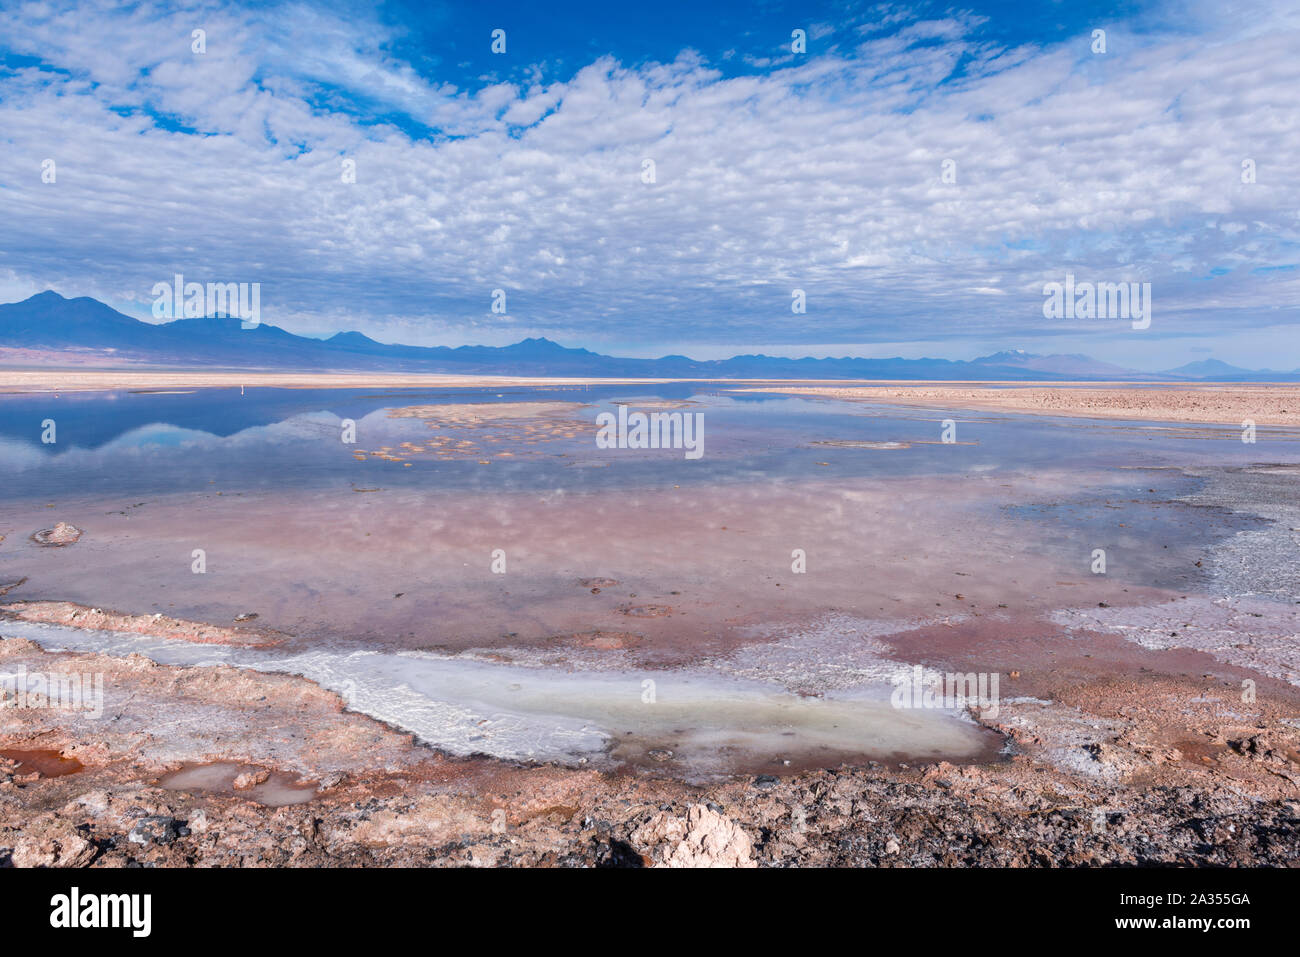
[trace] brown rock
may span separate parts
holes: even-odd
[[[21,837],[16,840],[12,853],[12,862],[15,867],[83,867],[89,864],[95,854],[94,846],[78,834],[72,826],[64,821],[57,820],[51,815],[44,815],[32,820]]]
[[[660,866],[675,868],[686,867],[754,867],[752,842],[748,834],[733,821],[703,804],[691,805],[684,819],[662,810],[632,834],[633,843],[650,849],[652,859]]]
[[[253,771],[240,773],[233,781],[233,788],[240,790],[245,790],[264,783],[270,777],[270,772],[264,769],[258,769]]]
[[[38,544],[52,546],[63,546],[75,543],[79,540],[83,533],[81,529],[64,522],[59,522],[51,529],[44,529],[33,534],[32,539]]]

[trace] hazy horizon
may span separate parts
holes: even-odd
[[[525,338],[503,345],[518,345],[532,341],[544,341],[565,349],[584,350],[609,358],[632,359],[657,359],[682,356],[696,362],[724,360],[748,355],[770,358],[811,359],[859,359],[880,361],[948,358],[929,355],[906,356],[895,353],[887,354],[879,351],[881,345],[863,346],[858,352],[830,351],[832,347],[824,347],[825,351],[809,351],[817,347],[777,347],[772,351],[740,352],[724,348],[702,349],[695,354],[669,353],[648,348],[640,352],[634,350],[620,354],[604,353],[580,343],[565,343],[543,336]],[[1060,354],[1043,355],[1016,348],[1006,348],[948,360],[970,362],[1013,353],[1029,358],[1070,358],[1091,359],[1095,358],[1082,354]],[[100,302],[92,297],[65,296],[53,290],[45,290],[19,302],[24,302],[42,295],[52,294],[61,296],[65,301],[85,298]],[[163,325],[180,320],[127,316],[152,325]],[[303,333],[304,338],[325,342],[335,335],[356,330],[341,329],[323,337]],[[1133,367],[1120,367],[1135,372],[1152,374],[1173,371],[1174,367],[1163,369],[1141,369]],[[1277,369],[1254,369],[1249,371],[1291,374],[1299,370]],[[382,345],[411,346],[418,344],[374,339]],[[483,347],[485,343],[467,342],[450,347]],[[17,303],[0,303],[1,307]],[[836,347],[842,350],[846,347],[841,345]],[[1217,359],[1211,355],[1206,359]],[[275,323],[263,323],[270,326]]]

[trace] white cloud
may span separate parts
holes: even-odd
[[[867,32],[854,52],[811,55],[756,75],[727,76],[689,50],[671,62],[628,68],[605,56],[554,85],[498,83],[465,91],[390,58],[384,28],[308,7],[256,10],[29,5],[0,22],[0,44],[44,61],[0,76],[0,242],[11,287],[49,286],[146,306],[152,284],[178,271],[200,278],[263,282],[263,318],[305,333],[356,327],[386,340],[502,342],[540,333],[596,347],[603,341],[733,343],[902,341],[1057,335],[1122,339],[1122,330],[1044,325],[1041,285],[1069,270],[1083,277],[1152,281],[1156,312],[1151,334],[1217,335],[1300,319],[1300,187],[1291,167],[1300,152],[1300,25],[1287,9],[1259,6],[1245,19],[1193,11],[1194,33],[1142,35],[1108,24],[1108,55],[1092,56],[1086,35],[1065,46],[1000,49],[975,38],[971,18],[895,24],[895,33]],[[430,138],[366,120],[373,113],[397,113],[441,131]],[[491,289],[508,289],[509,319],[490,314]],[[790,289],[807,290],[808,315],[790,314]],[[208,53],[189,51],[194,26],[207,30]],[[356,160],[357,184],[340,182],[342,158]],[[41,183],[42,159],[56,159],[57,184]],[[1254,159],[1258,182],[1241,183],[1242,160]],[[956,184],[941,181],[943,160],[955,161]],[[656,183],[641,182],[644,159],[655,161]]]

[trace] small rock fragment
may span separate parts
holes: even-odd
[[[264,783],[269,777],[269,771],[262,769],[253,771],[240,773],[234,780],[233,785],[235,789],[241,790],[245,790]]]
[[[150,815],[139,819],[128,833],[128,839],[131,843],[142,844],[156,843],[165,845],[174,842],[180,835],[179,825],[175,818],[163,815]]]
[[[70,524],[60,521],[51,529],[40,530],[32,535],[32,540],[40,545],[60,547],[76,543],[83,534],[82,530]]]

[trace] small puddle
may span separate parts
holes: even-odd
[[[27,622],[11,622],[5,627],[48,648],[125,655],[138,652],[165,664],[226,664],[303,676],[343,695],[348,707],[412,733],[423,743],[457,755],[481,754],[504,759],[651,768],[694,782],[734,774],[795,772],[809,768],[927,760],[982,763],[996,759],[1003,742],[999,735],[951,711],[891,707],[888,683],[877,689],[803,697],[770,683],[732,678],[704,669],[625,672],[564,671],[413,652],[319,650],[293,655]],[[298,803],[313,796],[300,783],[280,777],[246,790],[234,791],[233,780],[245,766],[225,764],[168,776],[162,786],[229,791],[266,803]]]
[[[42,777],[57,777],[72,774],[83,770],[84,766],[78,759],[65,757],[58,750],[40,749],[31,750],[19,749],[0,749],[0,757],[13,761],[18,763],[17,774],[39,773]]]
[[[608,725],[633,729],[612,734],[609,753],[617,762],[699,781],[722,775],[789,774],[824,768],[948,760],[983,763],[996,761],[1004,744],[1001,736],[974,723],[943,714],[898,711],[884,701],[806,698],[782,693],[742,695],[719,693],[715,699],[656,705],[652,714],[606,711],[602,716]]]
[[[316,788],[293,775],[272,770],[264,781],[246,788],[236,788],[235,783],[240,774],[258,775],[266,772],[266,768],[229,762],[215,762],[206,764],[192,764],[163,776],[159,781],[159,786],[173,791],[204,791],[247,798],[268,807],[280,807],[306,803],[316,797]]]

